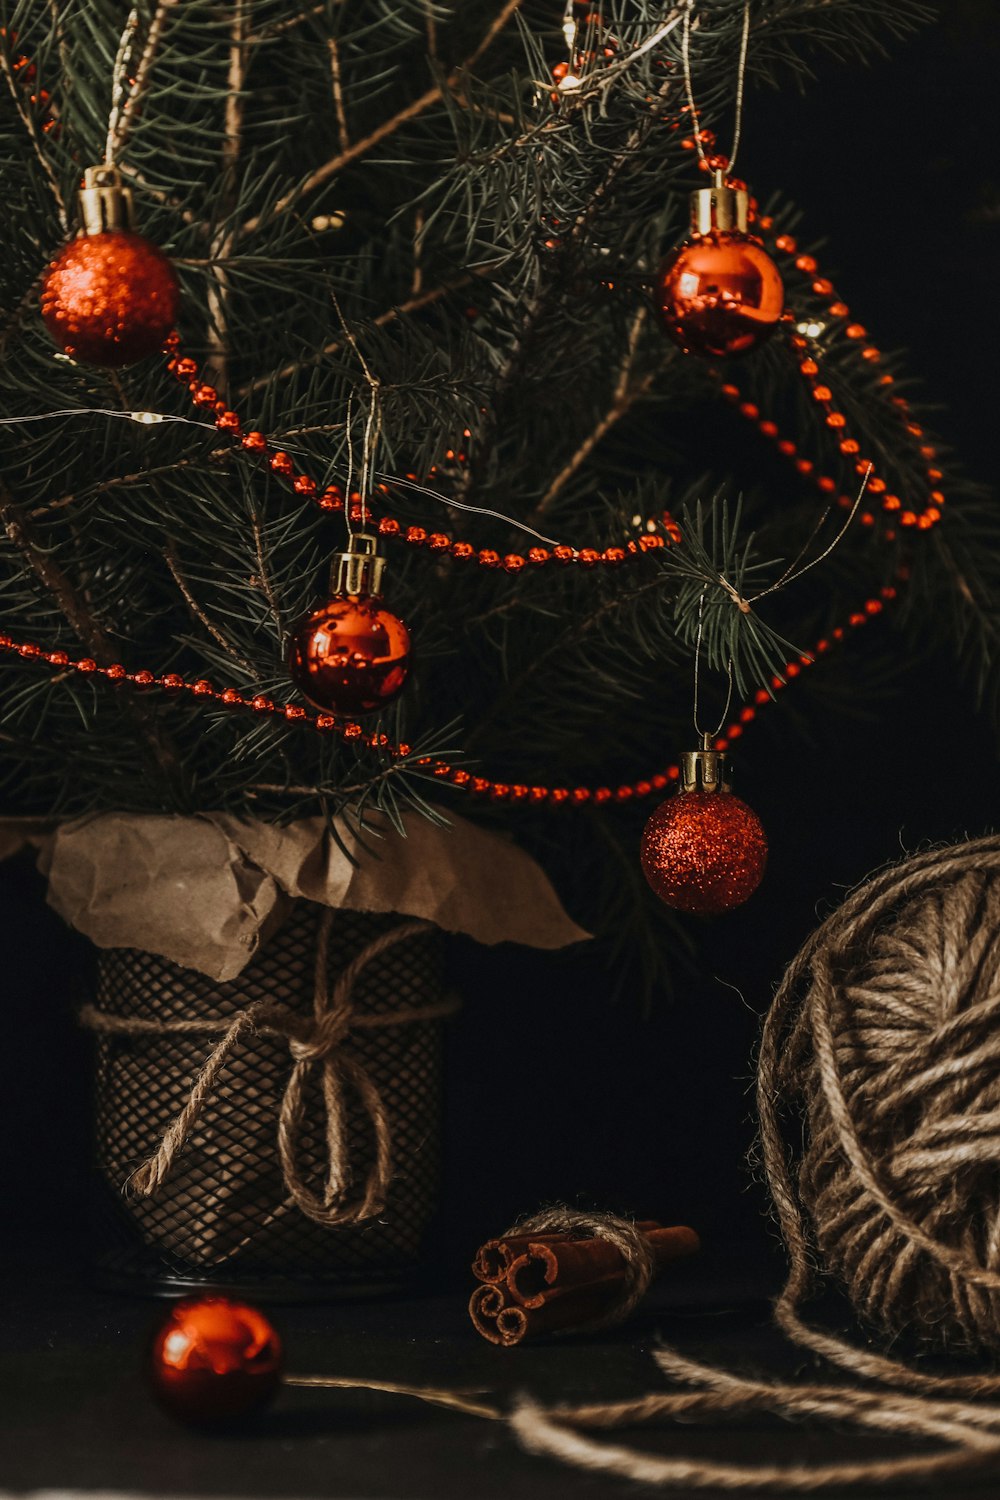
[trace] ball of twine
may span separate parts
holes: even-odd
[[[802,1331],[794,1312],[813,1261],[842,1283],[858,1315],[887,1335],[907,1334],[924,1347],[975,1353],[1000,1350],[1000,839],[992,837],[953,847],[930,850],[881,873],[853,893],[819,928],[787,971],[767,1021],[758,1066],[758,1099],[764,1164],[792,1262],[792,1284],[778,1308],[793,1335]],[[788,1121],[797,1117],[795,1146],[790,1159]]]

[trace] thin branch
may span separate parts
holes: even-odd
[[[283,638],[285,633],[283,615],[272,585],[264,555],[262,532],[258,513],[254,510],[252,517],[252,523],[258,570],[257,577],[250,582],[260,588],[266,598],[277,626],[279,637]]]
[[[384,327],[398,318],[421,310],[473,281],[476,277],[490,274],[491,265],[469,271],[454,281],[442,285],[384,311],[372,320],[372,326]],[[338,352],[344,345],[344,338],[338,338],[322,346],[306,359],[289,363],[278,370],[257,378],[241,386],[237,394],[241,398],[269,387],[274,382],[286,379]]]
[[[147,88],[150,76],[160,45],[170,12],[179,0],[159,0],[151,20],[145,44],[135,74],[135,79],[121,113],[115,140],[115,155],[120,154],[123,149],[132,125],[138,114],[138,107]]]
[[[69,221],[61,188],[50,159],[44,150],[34,117],[26,106],[12,69],[7,48],[7,40],[5,36],[0,51],[0,66],[19,117],[30,139],[32,147],[45,175],[54,199],[60,224],[64,234],[69,235]]]
[[[338,129],[338,139],[341,152],[347,151],[350,147],[350,138],[346,115],[341,73],[339,47],[336,36],[329,36],[328,44],[332,90]]]
[[[628,343],[622,362],[611,405],[551,483],[529,519],[537,519],[543,516],[568,482],[582,466],[607,433],[653,385],[656,375],[656,371],[651,371],[630,389],[629,379],[634,363],[640,335],[646,319],[646,307],[640,307],[630,329]]]
[[[428,53],[433,60],[437,58],[437,26],[433,8],[434,0],[422,0],[422,7],[424,11]]]
[[[244,94],[249,53],[246,41],[252,0],[237,0],[232,8],[226,102],[219,192],[223,227],[213,239],[210,249],[213,265],[207,288],[207,302],[209,317],[209,350],[205,367],[208,381],[226,391],[228,375],[228,307],[230,287],[226,264],[232,255],[235,239],[235,214],[237,190],[237,176],[242,140],[245,107]]]
[[[0,520],[8,537],[36,576],[52,596],[70,626],[100,665],[109,666],[117,660],[117,656],[96,619],[46,547],[37,540],[31,521],[0,480]]]
[[[254,665],[236,649],[222,631],[218,629],[204,612],[193,595],[187,582],[180,571],[173,542],[169,542],[165,547],[164,556],[167,566],[192,615],[224,650],[229,657],[240,665],[252,679],[255,674]]]
[[[463,74],[471,68],[491,45],[521,5],[521,0],[505,0],[504,5],[473,52],[449,76],[444,84],[434,85],[359,141],[340,152],[314,171],[298,186],[278,200],[268,212],[268,220],[276,217],[295,205],[302,197],[313,191],[345,167],[365,154],[443,98],[446,87],[450,91],[460,83]],[[260,227],[263,218],[258,215],[244,222],[243,233],[252,234]]]

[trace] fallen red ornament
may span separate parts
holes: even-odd
[[[692,237],[668,255],[657,274],[654,290],[655,309],[666,332],[683,350],[711,357],[735,357],[756,349],[771,336],[784,311],[784,289],[779,269],[761,245],[747,233],[748,196],[745,190],[726,186],[719,172],[715,186],[692,194]]]
[[[656,895],[670,908],[691,913],[719,914],[742,904],[754,893],[764,874],[768,850],[765,832],[755,812],[731,792],[725,757],[720,752],[705,749],[682,756],[680,790],[654,810],[643,830],[640,858],[644,875]]]
[[[408,675],[411,650],[410,633],[401,619],[380,603],[379,592],[384,560],[378,556],[376,538],[360,533],[350,538],[349,551],[335,556],[331,583],[332,597],[303,620],[292,632],[289,655],[289,672],[295,684],[312,705],[329,712],[356,715],[384,708],[401,693]]]
[[[156,1332],[150,1353],[149,1374],[155,1398],[172,1416],[190,1425],[209,1426],[232,1422],[262,1409],[277,1390],[282,1373],[282,1349],[279,1337],[266,1317],[255,1307],[218,1295],[175,1303]]]
[[[176,322],[180,292],[171,262],[155,244],[134,231],[131,194],[114,168],[89,169],[80,198],[83,232],[64,249],[45,271],[40,300],[42,318],[55,343],[73,359],[104,367],[121,368],[157,352]]]

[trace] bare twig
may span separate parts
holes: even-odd
[[[352,162],[364,155],[443,98],[446,87],[449,91],[459,84],[464,73],[473,66],[490,46],[519,8],[522,0],[504,0],[504,4],[475,49],[449,76],[445,83],[432,86],[389,119],[384,121],[366,136],[340,152],[310,174],[302,183],[278,200],[269,211],[268,218],[276,217],[298,203],[302,197],[313,191]],[[243,232],[249,234],[255,232],[263,221],[260,215],[245,221]]]
[[[630,379],[640,335],[646,319],[646,308],[641,306],[633,320],[611,405],[552,481],[536,507],[531,519],[537,519],[545,514],[567,483],[582,466],[607,433],[653,385],[656,373],[652,370],[632,387]]]
[[[134,82],[122,109],[115,135],[114,150],[116,155],[121,153],[133,124],[138,114],[138,107],[146,91],[170,12],[177,4],[179,0],[159,0],[150,22],[145,44],[136,70]]]
[[[435,303],[451,292],[460,289],[471,282],[478,276],[486,276],[493,267],[484,267],[458,277],[454,282],[444,284],[386,310],[371,320],[374,327],[383,327],[400,317],[420,310]],[[274,372],[254,379],[240,388],[238,395],[244,397],[269,386],[274,382],[290,378],[302,370],[320,362],[325,358],[337,352],[343,347],[345,341],[342,337],[331,341],[309,355],[308,359],[292,362]]]
[[[235,239],[234,217],[237,195],[237,176],[242,140],[244,113],[244,92],[248,60],[247,36],[252,0],[236,0],[232,8],[224,137],[221,155],[220,193],[222,226],[209,247],[213,265],[207,291],[209,319],[209,351],[205,367],[208,381],[226,391],[228,380],[228,307],[230,288],[226,265],[232,253]]]
[[[14,75],[7,47],[8,38],[4,36],[0,51],[0,65],[16,110],[30,140],[34,152],[40,164],[53,196],[61,228],[65,235],[69,234],[69,222],[65,203],[60,185],[51,162],[43,147],[36,120],[27,107]]]
[[[264,554],[263,539],[258,512],[254,511],[252,517],[252,523],[258,571],[254,582],[262,591],[270,608],[278,630],[279,637],[283,638],[285,631],[283,615],[271,582]]]
[[[191,592],[190,587],[180,571],[173,542],[165,546],[164,557],[168,568],[192,615],[225,651],[227,655],[245,670],[250,677],[255,676],[255,667],[246,657],[242,656],[225,635],[206,615]]]
[[[347,121],[342,83],[338,39],[332,35],[328,41],[332,91],[338,130],[338,140],[341,152],[347,151],[350,147],[350,138]]]

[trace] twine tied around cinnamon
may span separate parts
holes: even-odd
[[[247,1035],[275,1036],[286,1041],[293,1064],[280,1105],[277,1130],[278,1155],[289,1200],[309,1219],[328,1227],[360,1223],[383,1212],[392,1175],[392,1142],[390,1118],[380,1091],[365,1066],[345,1045],[352,1031],[441,1019],[458,1009],[454,996],[423,1006],[366,1014],[357,1009],[353,991],[360,974],[377,958],[401,941],[433,929],[426,921],[407,921],[375,938],[342,970],[331,987],[328,977],[329,940],[334,911],[324,907],[318,927],[312,1015],[301,1015],[278,1003],[260,1000],[229,1018],[161,1020],[114,1016],[87,1004],[79,1016],[85,1027],[106,1035],[137,1036],[203,1035],[220,1037],[192,1085],[186,1103],[168,1127],[156,1152],[129,1177],[127,1189],[149,1199],[167,1178],[199,1118],[231,1053]],[[325,1114],[326,1176],[321,1192],[309,1187],[300,1164],[300,1141],[306,1110],[308,1081],[313,1069],[318,1067]],[[347,1116],[347,1088],[353,1089],[370,1122],[376,1151],[360,1195],[350,1198],[352,1179]]]
[[[594,1237],[610,1243],[621,1255],[624,1266],[624,1275],[620,1294],[606,1311],[591,1319],[560,1331],[568,1333],[595,1332],[625,1322],[644,1297],[656,1273],[656,1258],[649,1241],[633,1222],[608,1212],[588,1213],[563,1205],[555,1205],[517,1223],[506,1233],[518,1235],[552,1232],[569,1234],[576,1238]]]

